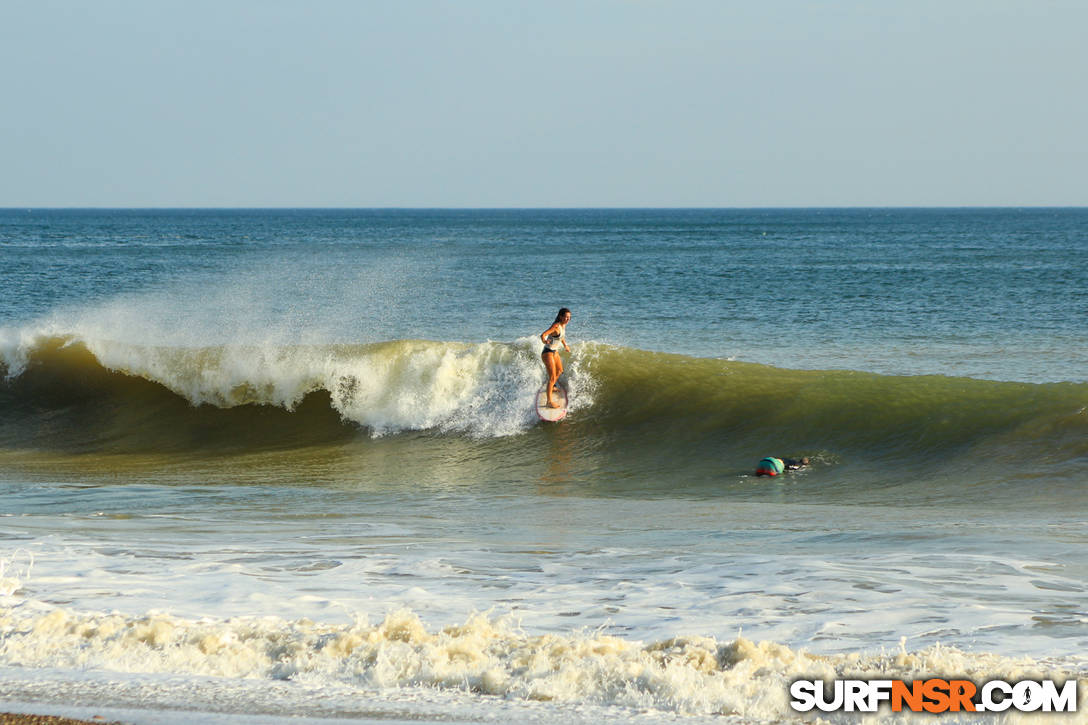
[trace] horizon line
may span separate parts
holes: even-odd
[[[842,210],[1005,209],[1088,209],[1088,204],[975,204],[927,205],[905,204],[901,205],[809,205],[708,206],[698,205],[672,206],[410,206],[404,205],[370,206],[162,206],[155,205],[139,206],[91,205],[87,206],[38,206],[30,205],[0,206],[0,211],[186,211],[428,211],[678,211],[686,210],[700,211],[803,210]]]

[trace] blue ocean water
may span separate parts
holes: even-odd
[[[189,722],[196,710],[224,717],[479,720],[794,722],[785,694],[790,680],[862,671],[893,680],[940,673],[983,679],[1037,671],[1060,677],[1088,674],[1088,556],[1088,209],[541,210],[0,210],[0,703],[112,708],[133,722]],[[573,309],[567,366],[573,406],[563,424],[543,425],[530,408],[542,375],[538,337],[562,305]],[[755,478],[751,469],[764,455],[811,456],[811,467],[776,479]]]
[[[207,323],[206,296],[212,295],[222,322],[282,331],[286,338],[362,342],[414,338],[471,341],[516,339],[547,323],[552,307],[566,305],[576,311],[575,327],[583,339],[703,357],[726,357],[792,368],[844,368],[896,374],[940,374],[1031,381],[1085,381],[1088,243],[1084,233],[1088,209],[654,210],[210,210],[206,211],[80,210],[0,211],[5,268],[0,313],[9,324],[39,319],[58,310],[144,295],[172,309],[150,311],[195,325]],[[202,329],[193,336],[215,337],[215,329]]]

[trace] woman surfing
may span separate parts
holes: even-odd
[[[560,345],[570,354],[571,350],[565,339],[565,328],[571,317],[571,311],[565,307],[560,309],[555,320],[549,328],[539,336],[545,346],[541,355],[549,378],[546,390],[548,408],[555,408],[560,407],[554,398],[556,381],[563,372],[563,364],[559,353]]]

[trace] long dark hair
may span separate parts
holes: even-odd
[[[557,316],[553,324],[562,323],[563,318],[565,314],[569,314],[572,312],[567,308],[564,307],[559,309]]]

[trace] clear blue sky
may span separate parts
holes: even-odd
[[[671,0],[498,0],[280,1],[274,0],[82,1],[0,0],[0,206],[697,206],[1088,205],[1088,2],[1035,0],[697,1]]]

